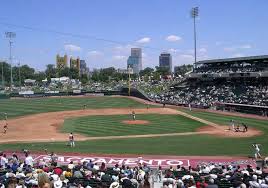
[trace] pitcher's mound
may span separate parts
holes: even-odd
[[[136,125],[134,124],[139,125],[145,125],[150,124],[150,122],[145,120],[125,120],[123,121],[122,122],[122,123],[132,125]]]

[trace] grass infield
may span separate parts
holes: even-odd
[[[115,136],[130,135],[153,134],[175,133],[184,132],[194,132],[196,128],[206,125],[183,116],[177,115],[170,115],[148,114],[137,114],[136,117],[137,120],[145,120],[149,122],[149,124],[143,125],[131,124],[133,125],[123,123],[122,121],[132,119],[132,115],[110,115],[104,116],[100,115],[96,116],[89,116],[65,120],[63,128],[63,132],[67,133],[72,132],[82,134],[88,136],[96,136],[94,137],[103,136]]]

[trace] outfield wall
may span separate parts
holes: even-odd
[[[129,94],[129,89],[127,88],[122,88],[119,90],[113,90],[109,91],[105,90],[101,91],[89,91],[81,90],[80,92],[74,91],[65,92],[53,91],[48,92],[44,93],[45,92],[41,92],[21,93],[12,93],[8,95],[3,95],[3,97],[2,98],[0,94],[0,99],[7,99],[11,97],[14,98],[38,98],[54,96],[99,96],[108,96],[115,95],[128,96]],[[151,101],[147,95],[141,91],[137,89],[133,88],[131,88],[130,92],[130,96],[132,96],[146,100]]]

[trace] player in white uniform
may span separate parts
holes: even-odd
[[[134,121],[136,120],[136,116],[135,111],[132,111],[132,117]]]
[[[190,111],[192,111],[191,104],[190,102],[188,105]]]
[[[235,131],[235,124],[234,120],[230,120],[230,128],[229,129],[233,131]]]
[[[261,158],[260,149],[261,144],[260,144],[255,143],[251,145],[255,148],[255,155],[254,153],[255,159],[260,158]]]

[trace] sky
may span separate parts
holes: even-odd
[[[267,10],[268,0],[138,0],[18,0],[1,0],[0,23],[0,60],[6,60],[9,56],[9,45],[8,40],[5,36],[5,32],[11,31],[16,33],[12,49],[13,65],[18,63],[27,64],[39,70],[44,70],[47,64],[55,64],[56,54],[78,57],[86,60],[89,69],[107,67],[126,68],[127,60],[131,47],[142,47],[143,53],[143,68],[158,66],[159,53],[164,52],[171,52],[173,60],[173,66],[194,63],[193,20],[190,15],[191,7],[199,6],[199,16],[196,21],[197,31],[197,60],[259,55],[268,55],[268,28],[267,24],[268,17]]]

